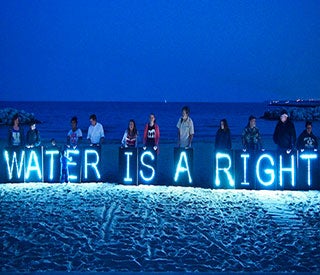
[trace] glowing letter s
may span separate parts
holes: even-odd
[[[154,156],[150,151],[146,151],[142,153],[140,159],[142,165],[151,170],[151,174],[150,177],[145,177],[143,172],[141,169],[139,172],[140,175],[143,180],[147,182],[152,181],[155,175],[155,170],[152,166],[147,164],[144,162],[144,158],[146,155],[150,157],[152,161],[156,158]]]

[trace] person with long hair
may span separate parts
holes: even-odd
[[[229,128],[228,123],[226,119],[221,119],[220,122],[220,126],[216,133],[215,142],[215,149],[218,150],[230,150],[232,147],[231,137],[231,133]]]
[[[152,148],[159,153],[159,148],[160,130],[158,124],[156,123],[156,119],[154,114],[152,112],[149,116],[149,123],[146,124],[144,130],[143,141],[144,147],[150,147]]]
[[[123,147],[137,147],[138,145],[138,133],[135,121],[132,119],[131,118],[128,124],[128,128],[125,131],[122,139],[121,144]]]
[[[21,128],[19,116],[18,114],[15,114],[12,119],[12,127],[9,128],[8,133],[8,145],[11,146],[23,146],[25,141],[24,138],[24,131],[22,126]]]

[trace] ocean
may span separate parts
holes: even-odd
[[[129,119],[135,119],[140,135],[140,142],[142,138],[144,126],[148,121],[148,117],[150,113],[154,113],[161,132],[160,143],[175,143],[177,140],[177,132],[176,125],[181,114],[181,108],[185,105],[190,107],[190,116],[194,122],[195,130],[194,143],[199,142],[214,142],[215,135],[221,119],[226,117],[232,134],[233,148],[236,149],[241,146],[241,134],[248,121],[248,116],[253,115],[257,117],[257,126],[260,130],[265,144],[272,144],[272,135],[277,121],[264,120],[260,118],[268,107],[268,102],[244,103],[194,103],[172,102],[0,102],[0,109],[9,107],[35,114],[35,117],[43,123],[37,125],[40,132],[43,143],[49,142],[51,138],[55,138],[58,142],[62,143],[66,140],[66,136],[71,127],[70,124],[71,117],[78,116],[78,126],[82,129],[85,138],[89,124],[89,116],[93,113],[97,115],[97,119],[104,127],[106,138],[106,143],[119,143],[128,124]],[[7,139],[7,126],[2,125],[0,128],[0,137],[3,141]],[[295,122],[297,136],[304,130],[304,122]],[[316,135],[318,132],[320,122],[315,122],[313,127]]]

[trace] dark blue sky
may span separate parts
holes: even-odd
[[[320,1],[271,0],[229,1],[202,0],[186,1],[137,1],[133,0],[81,1],[11,1],[2,1],[0,9],[0,100],[25,100],[160,101],[164,100],[173,101],[262,101],[271,99],[320,98]]]

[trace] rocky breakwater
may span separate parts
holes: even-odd
[[[293,107],[281,106],[283,107],[279,107],[266,110],[263,115],[262,118],[270,120],[278,120],[280,116],[281,111],[285,109],[288,113],[290,117],[292,120],[301,121],[308,121],[306,120],[315,121],[320,121],[320,106],[314,107]]]
[[[34,114],[33,113],[29,113],[23,110],[19,110],[12,108],[3,108],[5,109],[0,109],[0,125],[11,125],[12,123],[13,116],[16,114],[18,114],[20,119],[20,123],[23,124],[28,124],[32,121],[35,121],[36,123],[40,123],[40,121],[36,119]]]

